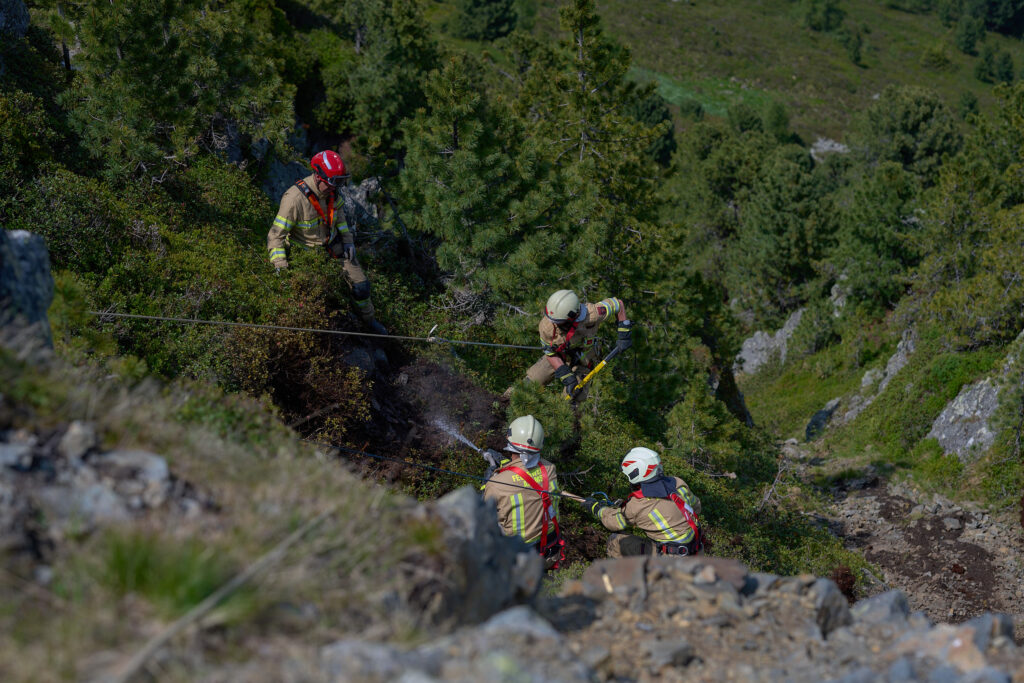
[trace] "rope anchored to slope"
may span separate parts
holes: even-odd
[[[99,311],[88,311],[89,314],[96,316],[107,322],[115,318],[144,320],[185,324],[204,325],[312,333],[365,337],[407,341],[416,341],[429,343],[463,345],[540,351],[543,347],[462,340],[454,340],[433,336],[421,337],[397,335],[386,335],[364,332],[296,327],[239,322],[131,314]]]

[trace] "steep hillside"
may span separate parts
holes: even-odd
[[[790,0],[739,0],[727,3],[656,0],[639,6],[627,0],[603,0],[598,6],[609,32],[633,50],[637,80],[656,82],[660,94],[677,107],[691,100],[699,101],[710,114],[724,117],[729,106],[740,101],[759,109],[772,100],[785,105],[794,130],[809,144],[821,137],[844,140],[853,114],[864,108],[890,84],[923,85],[938,92],[949,106],[958,107],[967,92],[975,96],[982,111],[990,112],[994,104],[993,84],[979,81],[975,74],[982,42],[973,54],[966,54],[956,47],[956,27],[944,25],[937,10],[915,13],[894,8],[901,3],[860,0],[797,3]],[[1010,54],[1016,69],[1024,65],[1024,51],[1018,38],[989,31],[984,34],[983,46]],[[807,25],[806,13],[814,6],[836,6],[845,13],[832,30],[814,30]],[[556,38],[557,2],[542,2],[534,30]],[[859,62],[853,63],[847,46],[854,34],[861,43]]]

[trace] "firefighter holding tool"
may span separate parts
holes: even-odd
[[[566,398],[578,401],[585,399],[589,389],[587,383],[611,358],[632,346],[631,332],[633,323],[627,317],[624,303],[619,298],[609,297],[595,304],[583,303],[572,290],[558,290],[548,298],[539,327],[539,334],[545,355],[527,370],[526,379],[546,385],[556,378],[562,383]],[[597,336],[600,323],[613,319],[617,325],[617,343],[611,353],[599,363],[597,353]]]

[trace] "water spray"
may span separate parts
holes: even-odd
[[[482,453],[482,449],[477,446],[460,432],[453,424],[442,418],[438,418],[433,421],[434,425],[458,441],[474,450],[478,453]]]

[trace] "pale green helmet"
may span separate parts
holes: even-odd
[[[563,289],[555,292],[547,300],[545,310],[546,317],[556,324],[561,324],[567,322],[581,322],[586,319],[587,310],[578,297],[573,291]]]
[[[544,439],[544,431],[540,422],[530,414],[515,419],[510,423],[507,434],[508,444],[508,449],[522,455],[525,461],[535,461],[543,447]]]

